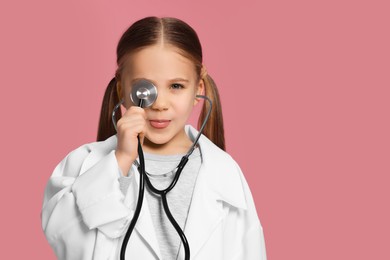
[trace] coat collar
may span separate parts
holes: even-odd
[[[219,223],[223,218],[223,214],[222,202],[226,203],[234,207],[246,210],[247,206],[243,187],[240,174],[240,169],[236,162],[229,155],[214,144],[206,136],[201,135],[198,143],[200,147],[202,155],[202,164],[196,182],[190,207],[189,213],[184,232],[190,246],[191,258],[197,254]],[[145,196],[140,216],[134,229],[136,229],[159,257],[161,260],[161,255],[152,222],[146,197]],[[116,135],[114,135],[104,141],[89,144],[91,151],[82,167],[81,172],[90,167],[105,155],[116,149],[117,139]],[[125,199],[125,203],[135,209],[138,196],[138,190],[139,176],[137,173],[133,185],[133,192],[128,192]],[[185,131],[189,137],[194,140],[198,133],[196,129],[189,125],[185,125]],[[178,259],[184,259],[184,250],[181,245]]]
[[[202,154],[202,163],[203,168],[200,173],[207,174],[207,179],[204,184],[210,192],[210,194],[216,201],[223,201],[235,207],[245,209],[247,208],[243,187],[241,183],[241,178],[239,172],[241,171],[237,163],[233,160],[231,156],[222,150],[206,137],[202,134],[198,141]],[[198,131],[190,125],[186,125],[185,129],[188,136],[193,140],[197,137]]]

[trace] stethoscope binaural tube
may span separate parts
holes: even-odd
[[[197,143],[210,116],[212,108],[212,101],[206,96],[198,95],[195,97],[206,99],[209,103],[209,108],[205,119],[201,127],[195,140],[186,155],[183,156],[179,164],[174,178],[169,186],[163,190],[159,190],[154,187],[150,181],[145,171],[145,164],[143,151],[139,136],[138,137],[138,149],[139,163],[135,161],[138,167],[138,170],[140,175],[139,190],[137,205],[131,222],[123,240],[120,253],[120,260],[125,260],[125,255],[127,244],[141,211],[143,201],[145,186],[145,180],[151,191],[161,196],[164,210],[169,220],[176,230],[182,241],[185,253],[185,260],[190,260],[190,248],[186,237],[183,231],[175,220],[170,211],[169,208],[166,196],[168,192],[174,188],[179,178],[181,173],[188,161],[190,156],[194,150]],[[157,88],[150,82],[146,80],[140,80],[132,87],[131,99],[133,103],[138,103],[138,107],[147,107],[152,105],[157,98]],[[115,119],[115,114],[117,110],[124,101],[123,98],[115,107],[112,114],[112,121],[116,130],[117,130]]]

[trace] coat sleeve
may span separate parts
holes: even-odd
[[[58,256],[68,254],[72,251],[72,254],[77,254],[73,251],[81,250],[86,251],[81,254],[92,254],[88,248],[93,248],[93,244],[89,247],[86,243],[94,243],[97,231],[98,229],[109,238],[114,239],[123,235],[132,218],[134,211],[129,208],[124,202],[124,196],[121,191],[118,179],[120,175],[120,169],[116,160],[114,150],[108,153],[92,166],[80,175],[80,171],[83,163],[90,153],[90,149],[86,145],[78,148],[70,153],[56,166],[46,186],[41,214],[42,228],[48,241]]]
[[[247,207],[246,209],[233,207],[229,207],[229,211],[225,223],[225,246],[228,257],[225,259],[238,260],[267,260],[263,229],[257,213],[253,198],[249,187],[245,178],[238,165],[236,164],[241,179],[241,183],[244,191]]]

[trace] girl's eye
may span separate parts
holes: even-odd
[[[176,84],[172,84],[171,87],[173,89],[182,89],[184,86],[180,84],[174,83]]]

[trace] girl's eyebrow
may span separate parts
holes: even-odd
[[[181,78],[175,78],[168,81],[173,82],[175,81],[176,82],[189,82],[189,80]]]
[[[167,81],[170,82],[187,82],[188,84],[189,80],[188,79],[180,78],[175,78]],[[135,78],[132,80],[131,81],[132,84],[137,81],[142,80],[147,80],[151,82],[156,85],[156,84],[153,80],[145,78]]]

